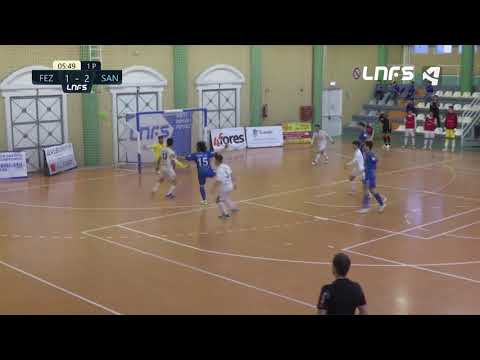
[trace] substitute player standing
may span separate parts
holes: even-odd
[[[361,131],[358,137],[358,141],[360,142],[360,150],[363,151],[363,145],[367,140],[369,136],[367,131],[365,123],[361,122],[358,124],[360,127]]]
[[[382,131],[384,143],[383,147],[387,150],[390,150],[391,144],[391,135],[392,131],[391,122],[387,115],[385,113],[381,112],[379,118],[379,120],[382,125]]]
[[[364,189],[363,206],[361,210],[358,210],[359,213],[365,213],[369,212],[370,208],[369,202],[370,198],[369,194],[373,195],[379,205],[378,211],[383,212],[386,206],[385,202],[387,198],[383,198],[376,190],[376,169],[378,160],[376,156],[372,150],[373,142],[367,141],[364,146],[365,172]]]
[[[363,182],[364,178],[364,158],[361,149],[361,143],[357,140],[352,142],[354,149],[354,156],[352,160],[345,165],[348,166],[354,165],[353,166],[352,172],[349,178],[351,185],[351,190],[350,194],[355,194],[356,190],[355,180],[359,176]]]
[[[173,138],[167,138],[167,146],[162,149],[160,153],[159,170],[159,175],[156,183],[152,191],[152,196],[157,192],[159,188],[161,183],[166,179],[170,182],[171,186],[166,195],[166,198],[171,199],[175,198],[176,178],[176,174],[174,170],[175,163],[176,159],[176,155],[173,149]]]
[[[455,138],[456,134],[455,131],[458,125],[458,119],[457,115],[454,111],[454,110],[453,106],[449,106],[444,125],[446,130],[445,133],[445,146],[443,150],[444,151],[448,151],[448,147],[450,140],[452,141],[452,145],[451,150],[453,153],[455,150],[455,142],[456,142]]]
[[[424,124],[424,145],[423,150],[428,150],[426,149],[432,150],[432,145],[434,140],[435,134],[436,124],[436,120],[433,114],[434,113],[430,111],[430,113],[426,116]]]
[[[230,195],[233,190],[236,189],[231,168],[227,165],[223,163],[223,155],[216,153],[214,157],[215,158],[216,172],[216,182],[214,186],[214,190],[219,192],[218,193],[216,201],[218,205],[221,214],[218,218],[225,219],[231,218],[228,210],[235,212],[239,210],[235,203],[230,199]]]
[[[411,138],[412,143],[412,147],[415,148],[415,139],[416,119],[415,114],[413,114],[412,110],[409,110],[406,117],[405,118],[405,131],[404,144],[403,148],[406,148],[408,144],[408,139]]]
[[[327,140],[334,144],[334,141],[326,131],[321,129],[320,125],[316,123],[315,128],[312,137],[312,143],[316,151],[316,155],[313,161],[312,160],[312,165],[317,165],[319,160],[322,155],[324,159],[324,163],[328,163],[328,156],[326,152],[327,144]]]

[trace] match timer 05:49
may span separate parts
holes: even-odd
[[[90,93],[93,85],[118,85],[122,84],[122,70],[101,70],[101,63],[97,61],[64,61],[60,60],[53,62],[53,70],[32,70],[32,83],[35,85],[61,85],[64,93]]]

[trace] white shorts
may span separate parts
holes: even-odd
[[[176,179],[176,174],[173,168],[160,168],[159,173],[161,179],[165,179],[165,178],[171,181]]]
[[[407,136],[414,137],[415,135],[415,129],[405,129],[405,136]]]
[[[424,134],[425,139],[432,139],[436,136],[435,135],[434,131],[426,130],[425,129]]]
[[[325,152],[327,145],[325,144],[320,144],[322,145],[318,145],[317,148],[317,152],[320,153]]]
[[[219,201],[224,201],[228,198],[230,194],[234,189],[233,190],[233,185],[229,185],[231,186],[222,186],[220,190],[218,195]]]
[[[356,178],[357,177],[362,177],[360,178],[364,179],[364,171],[357,169],[353,169],[351,175],[351,176]]]

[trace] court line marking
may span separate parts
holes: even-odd
[[[268,198],[276,197],[298,192],[324,187],[334,186],[340,184],[345,183],[350,181],[347,179],[342,179],[330,183],[311,186],[273,193],[255,197],[238,201],[237,200],[237,204],[245,203],[245,202]],[[92,231],[101,230],[117,226],[118,225],[129,225],[149,221],[161,219],[172,216],[181,215],[187,214],[200,211],[207,209],[215,208],[217,205],[213,205],[207,207],[178,212],[176,213],[165,215],[140,219],[119,224],[114,224],[93,229],[87,229],[84,231]],[[435,163],[420,165],[379,173],[377,174],[393,174],[395,173],[413,170],[421,168],[432,167],[443,164],[448,162],[457,161],[454,159],[449,160],[445,160]]]
[[[423,266],[413,265],[415,264],[409,264],[397,261],[375,256],[370,255],[350,250],[344,250],[343,251],[347,252],[361,256],[378,260],[382,260],[386,262],[392,263],[419,270],[429,272],[440,275],[470,282],[480,284],[480,280],[477,280],[470,278],[449,273],[430,269]]]
[[[316,309],[315,305],[278,293],[265,289],[222,275],[206,270],[181,262],[174,260],[152,253],[127,245],[108,240],[96,235],[90,234],[86,231],[81,233],[88,236],[111,244],[120,247],[139,253],[143,255],[152,257],[178,266],[202,273],[203,274],[213,277],[245,287],[273,296],[281,298],[285,300],[299,304],[307,307],[312,309]]]
[[[334,205],[319,203],[314,202],[304,201],[305,204],[307,204],[320,207],[324,207],[341,208],[357,208],[360,206],[352,205]]]
[[[477,224],[480,223],[480,220],[455,228],[450,230],[439,234],[434,235],[430,237],[427,237],[426,240],[429,240],[434,239],[438,237],[444,236],[452,233],[469,227]]]
[[[480,240],[480,237],[475,237],[459,235],[451,234],[445,235],[447,237],[451,237],[465,239],[469,239]]]
[[[59,181],[45,184],[35,185],[27,187],[17,188],[13,188],[0,190],[0,193],[6,193],[23,191],[34,190],[46,187],[51,187],[57,185],[61,185],[86,182],[90,181],[103,180],[103,179],[121,177],[134,175],[134,173],[130,173],[124,174],[120,174],[109,176],[89,178],[82,179],[76,180]]]
[[[26,203],[20,203],[5,201],[0,201],[0,205],[9,205],[19,207],[39,208],[56,209],[78,211],[147,211],[154,210],[171,209],[194,208],[201,208],[197,205],[180,205],[176,206],[154,207],[117,207],[113,208],[89,207],[75,207],[65,206],[45,205]]]
[[[164,242],[197,251],[209,254],[235,257],[247,259],[252,260],[258,260],[276,262],[296,263],[300,264],[319,265],[331,265],[331,262],[325,261],[315,261],[303,260],[287,259],[256,256],[247,255],[245,254],[233,253],[207,249],[198,247],[181,242],[169,239],[163,236],[160,236],[124,226],[119,225],[118,227],[125,230],[139,234],[148,237],[160,240]],[[356,264],[356,266],[368,267],[385,266],[382,264]]]
[[[402,191],[407,191],[417,193],[422,193],[430,195],[434,195],[447,198],[454,198],[458,199],[476,201],[480,201],[480,198],[474,198],[455,195],[438,193],[438,192],[426,190],[421,189],[419,190],[408,188],[400,187],[385,185],[377,185],[378,188],[384,188]]]
[[[328,193],[315,195],[314,197],[320,198],[321,197],[328,197],[328,196],[336,194],[338,192],[330,192]]]
[[[283,212],[296,214],[311,217],[320,220],[333,222],[350,225],[356,227],[361,227],[383,232],[386,232],[393,235],[399,235],[402,233],[380,228],[370,226],[341,220],[334,218],[330,218],[322,217],[302,212],[276,207],[250,201],[246,203],[253,205]],[[408,235],[414,238],[418,238],[424,240],[425,238],[420,236],[414,235]]]
[[[423,227],[432,225],[438,223],[460,216],[480,210],[480,206],[479,208],[470,209],[470,210],[455,214],[426,223],[415,226],[401,231],[395,234],[390,234],[377,238],[373,239],[347,247],[343,249],[344,251],[353,249],[354,248],[375,242],[398,235],[405,235],[412,238],[412,235],[406,233]],[[427,240],[433,237],[422,237],[421,236],[422,240]]]
[[[42,278],[24,270],[0,260],[0,264],[24,275],[56,289],[71,296],[88,303],[99,308],[108,312],[115,315],[122,315],[122,314],[112,309],[107,307],[87,298],[80,295],[72,291],[66,289],[49,281]]]

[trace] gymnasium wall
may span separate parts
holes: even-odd
[[[343,89],[343,118],[344,124],[349,123],[353,115],[359,112],[362,107],[373,95],[374,81],[354,80],[352,72],[355,67],[361,67],[366,66],[373,67],[377,65],[377,51],[378,49],[376,45],[334,45],[326,47],[325,57],[324,62],[325,66],[324,71],[324,87],[328,85],[331,81],[336,81],[336,86]]]
[[[214,65],[221,64],[225,64],[230,65],[238,69],[245,76],[245,84],[242,86],[240,96],[240,122],[243,127],[250,123],[250,100],[249,102],[250,90],[249,85],[250,59],[249,46],[241,45],[190,45],[187,50],[188,64],[188,101],[189,107],[199,107],[199,98],[195,83],[198,76],[205,70]]]
[[[262,103],[268,105],[268,116],[264,121],[265,125],[277,124],[289,121],[299,121],[299,106],[312,105],[312,46],[305,45],[299,46],[262,46],[262,86],[263,90],[262,94],[263,98]]]
[[[104,45],[102,48],[102,68],[112,70],[120,70],[135,65],[147,66],[161,73],[167,80],[167,86],[163,92],[162,103],[164,109],[171,109],[174,107],[173,88],[173,51],[171,46],[165,45],[139,45],[117,46]],[[113,140],[112,117],[112,96],[108,88],[102,87],[97,90],[98,96],[98,111],[107,113],[107,121],[100,121],[100,148],[101,154],[100,161],[102,165],[112,164],[113,160]]]
[[[402,64],[403,62],[403,45],[387,45],[388,60],[388,64],[397,65]]]
[[[77,45],[48,46],[36,45],[27,46],[5,45],[0,45],[0,82],[12,73],[24,67],[35,65],[42,65],[50,67],[55,59],[79,59],[80,53],[80,47]],[[68,129],[69,141],[73,143],[77,160],[79,164],[83,164],[83,136],[81,102],[81,95],[72,95],[67,98],[68,114]],[[7,140],[4,98],[0,96],[0,150],[7,150]]]

